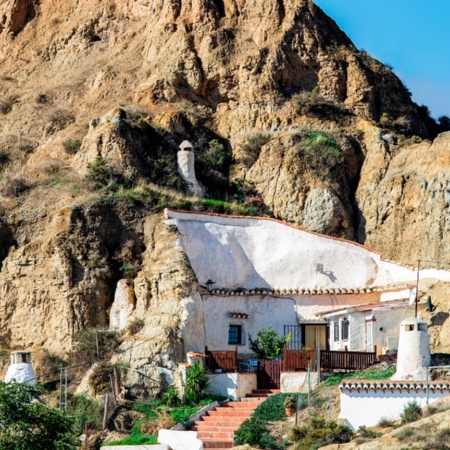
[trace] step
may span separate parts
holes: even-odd
[[[256,402],[240,401],[242,402],[234,402],[224,403],[224,404],[220,406],[220,408],[224,408],[241,409],[253,409],[257,407]]]
[[[206,431],[200,430],[202,431],[198,431],[198,439],[202,440],[202,441],[206,439],[214,439],[218,440],[225,439],[234,439],[234,430],[232,431]]]
[[[237,425],[235,426],[221,426],[210,424],[212,425],[206,425],[202,426],[202,424],[201,424],[194,426],[195,430],[194,431],[202,432],[205,431],[215,431],[232,432],[236,431],[239,427]]]
[[[204,449],[205,448],[224,449],[232,448],[234,443],[233,439],[222,439],[218,440],[214,439],[204,439],[206,440],[202,440]]]
[[[201,421],[196,421],[195,424],[197,426],[201,423],[207,423],[209,427],[210,426],[216,426],[225,427],[227,426],[232,427],[236,426],[239,427],[239,425],[244,421],[240,419],[228,418],[221,417],[217,418],[210,417],[206,417],[207,420]],[[205,419],[205,417],[202,418]]]
[[[212,417],[216,416],[235,417],[243,417],[247,418],[252,414],[252,410],[248,410],[241,408],[237,409],[229,408],[218,408],[218,409],[210,411],[207,412],[207,416],[212,416]]]

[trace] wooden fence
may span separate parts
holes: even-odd
[[[206,347],[205,352],[206,356],[206,365],[211,371],[220,370],[224,372],[234,372],[238,371],[238,351],[236,346],[234,350],[214,351],[209,351]]]
[[[356,370],[364,370],[374,364],[376,356],[376,352],[363,352],[341,351],[321,351],[321,367],[327,369]]]
[[[329,351],[323,349],[320,353],[320,365],[321,369],[330,370],[364,370],[374,364],[376,357],[376,352]],[[279,365],[281,371],[286,372],[303,371],[307,370],[309,364],[312,371],[317,371],[318,354],[317,350],[286,350],[284,352]],[[234,350],[206,351],[206,365],[211,371],[220,370],[223,372],[235,372],[239,370],[238,352],[236,347]]]

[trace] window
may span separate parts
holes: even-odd
[[[349,322],[347,318],[344,318],[342,321],[341,325],[342,339],[342,340],[347,341],[349,336]]]
[[[338,342],[339,340],[339,322],[337,321],[335,322],[334,323],[334,342]]]
[[[238,344],[242,344],[242,326],[240,325],[230,325],[229,327],[228,344],[236,345]]]

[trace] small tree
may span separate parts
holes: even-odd
[[[280,336],[270,325],[268,329],[262,329],[258,330],[256,339],[253,339],[251,335],[248,336],[249,342],[249,347],[256,355],[257,359],[273,360],[280,356],[283,351],[285,346],[290,342],[290,333],[286,336]]]
[[[53,408],[47,407],[38,400],[42,392],[38,387],[20,383],[6,383],[0,382],[0,450],[75,450],[79,443],[75,436],[73,421],[69,416]]]

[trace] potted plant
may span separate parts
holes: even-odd
[[[285,412],[288,417],[292,416],[295,414],[296,410],[296,396],[294,395],[290,395],[285,398],[284,403]]]

